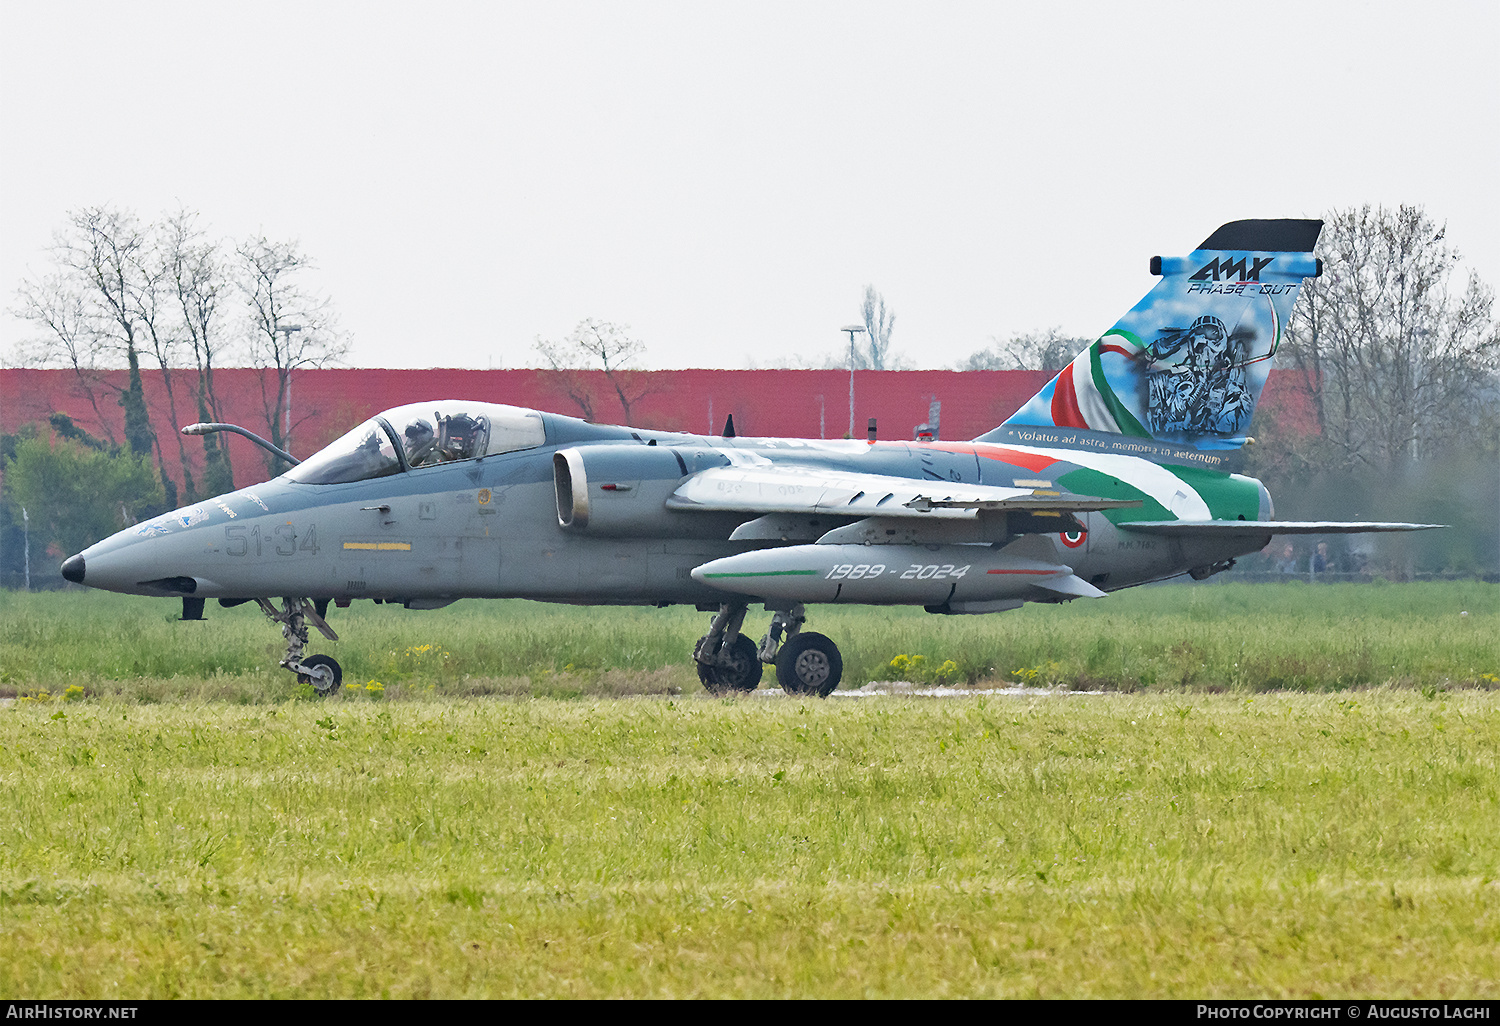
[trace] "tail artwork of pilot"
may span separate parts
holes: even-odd
[[[121,531],[63,562],[67,580],[114,591],[180,599],[185,619],[201,619],[208,598],[228,607],[252,601],[282,629],[288,648],[280,663],[323,695],[339,688],[343,670],[331,655],[306,653],[309,624],[335,642],[327,610],[362,598],[430,610],[464,598],[514,597],[578,604],[692,605],[714,615],[691,652],[700,680],[711,693],[754,690],[769,664],[786,693],[826,696],[841,682],[843,658],[832,638],[803,629],[811,603],[908,605],[939,614],[979,614],[1090,597],[1182,574],[1205,579],[1280,535],[1419,530],[1438,525],[1275,520],[1270,494],[1258,480],[1230,472],[1226,458],[1242,444],[1303,279],[1322,270],[1312,251],[1322,225],[1316,220],[1246,220],[1225,224],[1186,257],[1152,257],[1150,270],[1161,277],[1149,293],[1004,423],[971,442],[792,439],[698,435],[605,425],[496,403],[444,400],[413,403],[375,416],[302,462],[233,424],[191,425],[189,435],[228,430],[247,436],[294,465],[280,477]],[[742,631],[751,605],[763,605],[771,621],[758,642]]]

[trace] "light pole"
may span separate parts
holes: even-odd
[[[847,437],[853,440],[854,416],[854,381],[855,359],[855,336],[866,331],[862,325],[850,325],[839,329],[849,334],[850,342],[850,373],[849,396],[849,427]]]
[[[282,393],[283,407],[283,418],[282,445],[286,446],[289,441],[291,414],[291,385],[292,363],[289,350],[290,346],[290,335],[303,331],[302,325],[278,325],[275,330],[283,336],[283,350],[286,357],[286,367]]]
[[[29,593],[30,587],[29,544],[29,514],[24,506],[22,510],[23,518],[23,549],[25,590]]]

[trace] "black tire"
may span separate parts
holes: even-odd
[[[329,656],[318,654],[307,657],[301,661],[302,665],[317,670],[316,675],[298,672],[298,682],[312,686],[317,695],[326,696],[337,691],[342,681],[342,671],[338,662]]]
[[[815,632],[801,632],[787,640],[780,650],[776,663],[777,679],[787,694],[827,696],[837,688],[842,676],[842,658],[836,644],[826,636]]]
[[[763,670],[755,643],[743,634],[737,634],[718,666],[709,666],[695,660],[700,680],[710,693],[718,695],[754,691],[759,685]]]

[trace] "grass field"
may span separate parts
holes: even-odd
[[[1283,586],[1143,590],[1091,604],[968,619],[820,609],[813,625],[842,641],[856,682],[889,676],[892,657],[924,655],[917,677],[967,658],[960,682],[1101,683],[1106,694],[813,700],[771,695],[712,700],[698,689],[684,655],[706,617],[672,611],[574,610],[470,602],[435,614],[376,609],[340,615],[338,655],[361,685],[330,701],[306,698],[275,665],[274,630],[247,610],[211,611],[209,624],[168,623],[168,604],[91,595],[0,596],[0,682],[18,695],[0,709],[0,997],[460,996],[1500,996],[1500,707],[1496,587],[1454,584],[1370,588]]]
[[[14,706],[0,717],[0,771],[8,807],[0,832],[0,996],[17,996],[976,995],[1095,996],[1500,996],[1500,708],[1490,692],[1434,696],[1384,691],[1347,696],[1095,696],[815,702],[771,699],[459,700],[329,706],[127,705],[113,702]]]

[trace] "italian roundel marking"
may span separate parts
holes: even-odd
[[[1077,548],[1082,546],[1086,542],[1087,536],[1086,531],[1077,531],[1075,532],[1064,532],[1059,535],[1060,539],[1065,546],[1069,548]]]

